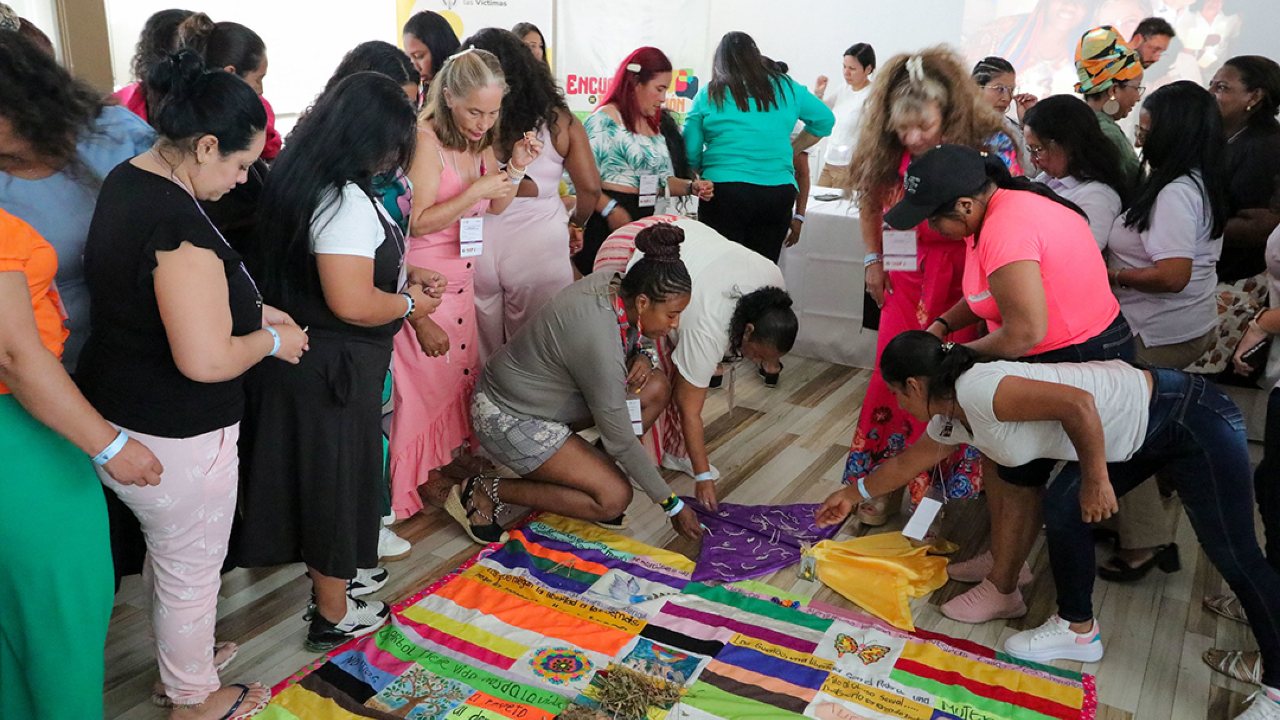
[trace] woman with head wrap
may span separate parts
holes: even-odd
[[[1090,30],[1083,34],[1076,48],[1075,63],[1079,80],[1075,88],[1095,112],[1104,133],[1119,149],[1123,168],[1131,180],[1136,176],[1138,169],[1138,159],[1132,143],[1116,123],[1129,115],[1143,94],[1143,69],[1140,58],[1125,42],[1113,26],[1101,26]]]

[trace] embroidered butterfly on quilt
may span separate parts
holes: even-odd
[[[870,665],[880,661],[889,654],[890,648],[882,645],[868,644],[860,644],[851,637],[842,633],[838,633],[834,645],[839,658],[843,658],[847,654],[854,654],[866,665]]]

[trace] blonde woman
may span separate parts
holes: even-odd
[[[390,434],[390,463],[392,478],[392,507],[398,517],[409,517],[423,507],[417,489],[432,480],[427,499],[442,505],[447,487],[439,470],[454,462],[455,452],[463,451],[458,463],[464,469],[476,469],[467,449],[474,445],[469,415],[471,397],[480,369],[475,306],[474,265],[494,234],[485,219],[507,209],[515,195],[516,183],[542,148],[536,140],[524,139],[515,144],[506,172],[500,170],[493,151],[506,84],[498,59],[484,50],[470,49],[448,58],[435,78],[419,117],[417,143],[408,175],[414,189],[409,228],[407,263],[435,268],[449,279],[441,304],[420,329],[402,328],[395,340],[393,367],[395,407]],[[419,347],[418,334],[424,332],[430,340],[425,348]]]
[[[963,243],[950,242],[923,222],[907,233],[885,234],[883,212],[903,195],[903,178],[908,165],[916,157],[944,142],[986,150],[995,139],[1007,144],[1000,117],[981,96],[960,58],[950,50],[939,46],[916,54],[894,56],[883,68],[867,102],[846,188],[859,194],[861,205],[861,233],[867,252],[864,260],[866,289],[882,309],[877,344],[877,363],[864,403],[844,475],[845,483],[856,483],[884,461],[904,450],[924,428],[901,409],[880,375],[878,358],[885,345],[902,331],[924,329],[960,300],[965,251]],[[980,490],[981,471],[975,454],[958,451],[945,482],[948,497],[971,497]],[[863,502],[857,515],[865,524],[883,525],[891,511],[886,497]],[[923,475],[909,486],[916,501],[928,488],[928,478]],[[951,341],[964,342],[977,337],[972,329],[951,334]],[[885,253],[893,255],[896,265],[886,269]],[[1014,152],[1002,156],[1008,164],[1015,164]]]

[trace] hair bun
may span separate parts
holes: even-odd
[[[684,240],[685,234],[683,229],[669,223],[657,223],[641,230],[635,237],[636,248],[644,253],[647,258],[659,263],[676,263],[681,262],[680,251],[680,245]]]
[[[205,63],[199,54],[189,49],[182,49],[165,57],[156,64],[147,75],[147,82],[150,88],[160,96],[172,102],[191,95],[200,79],[205,75]]]

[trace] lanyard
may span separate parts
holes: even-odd
[[[614,308],[617,319],[621,344],[625,357],[630,354],[629,332],[631,328],[631,324],[627,318],[625,306],[619,294],[614,294]]]

